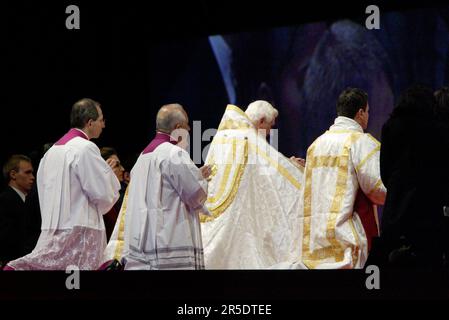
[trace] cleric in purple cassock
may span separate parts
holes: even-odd
[[[110,167],[101,157],[99,149],[90,139],[99,137],[105,125],[100,104],[90,99],[82,99],[73,105],[71,113],[71,121],[72,129],[50,148],[41,160],[37,174],[37,184],[42,217],[41,235],[35,248],[30,254],[8,263],[7,270],[65,270],[69,266],[74,266],[82,270],[92,270],[98,268],[106,245],[106,235],[102,215],[108,212],[117,200],[119,196],[120,183]]]
[[[207,195],[207,178],[211,171],[209,166],[205,166],[200,169],[195,165],[184,148],[187,144],[189,127],[187,114],[180,104],[170,104],[162,107],[157,114],[156,127],[158,132],[155,138],[144,150],[138,159],[131,172],[130,185],[110,242],[105,253],[105,260],[117,259],[122,261],[126,270],[198,269],[204,269],[204,260],[199,216],[199,212],[208,213],[204,206]],[[177,132],[181,135],[178,140]]]
[[[128,253],[129,250],[123,251],[124,245],[124,228],[126,215],[128,204],[129,190],[129,186],[125,194],[124,200],[121,207],[120,212],[115,224],[114,229],[105,251],[102,264],[99,269],[102,270],[107,270],[111,267],[114,260],[121,262],[121,257]],[[142,150],[141,156],[146,157],[162,144],[167,143],[174,145],[178,142],[168,134],[163,132],[157,132],[155,137],[143,151]]]

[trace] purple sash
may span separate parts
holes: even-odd
[[[171,143],[175,145],[177,144],[177,142],[172,140],[171,138],[168,134],[160,133],[158,132],[155,137],[150,143],[143,151],[142,154],[146,154],[152,152],[161,144],[165,142],[167,142]]]
[[[60,139],[54,144],[57,145],[64,145],[71,140],[76,137],[79,137],[88,140],[88,139],[87,135],[80,131],[74,128],[72,128]]]

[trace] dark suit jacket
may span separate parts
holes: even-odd
[[[8,186],[0,195],[0,263],[5,263],[23,256],[28,252],[25,250],[26,234],[26,205],[22,200],[15,190]]]
[[[444,244],[443,217],[443,207],[446,203],[447,185],[449,180],[448,151],[446,144],[446,135],[438,126],[432,114],[413,109],[409,110],[404,109],[388,120],[383,128],[380,161],[381,177],[388,191],[382,218],[381,235],[393,248],[401,243],[400,238],[406,239],[407,245],[411,245],[417,250],[425,254],[440,253]]]
[[[39,200],[37,189],[37,185],[35,184],[29,194],[27,195],[25,204],[26,206],[26,221],[25,249],[26,253],[30,252],[34,249],[36,245],[41,232],[41,216]]]

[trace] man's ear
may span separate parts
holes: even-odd
[[[16,176],[17,172],[16,170],[11,170],[9,174],[10,180],[16,180]]]
[[[177,136],[177,143],[180,143],[182,140],[182,134],[178,133]],[[175,126],[173,131],[177,130],[183,127],[182,126],[180,123],[179,124],[178,122]]]

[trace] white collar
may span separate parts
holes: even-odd
[[[167,136],[170,137],[171,137],[171,135],[164,132],[158,131],[157,132],[158,134],[162,134]]]
[[[155,131],[158,133],[156,134],[160,134],[168,136],[170,139],[170,141],[176,141],[176,139],[169,134],[164,132],[159,131]]]
[[[363,129],[358,122],[357,122],[353,119],[346,117],[342,116],[338,116],[335,120],[333,125],[329,128],[330,131],[339,130],[348,130],[355,131],[363,133]]]
[[[24,202],[25,202],[26,196],[23,192],[16,188],[12,186],[10,186],[12,189],[16,191],[23,201]]]

